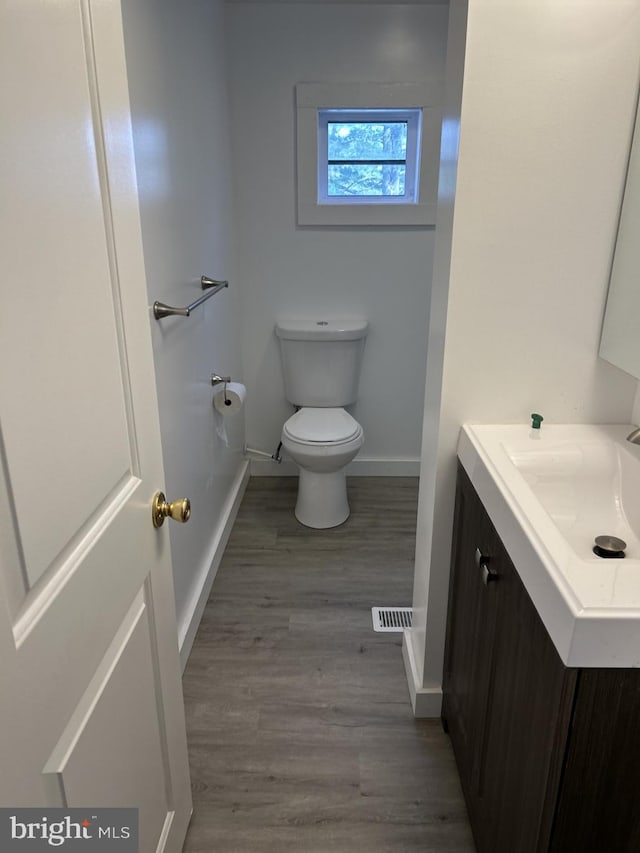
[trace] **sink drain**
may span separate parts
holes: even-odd
[[[623,540],[617,537],[608,535],[600,535],[595,538],[595,544],[592,551],[598,556],[605,559],[620,559],[625,557],[625,550],[628,544]]]

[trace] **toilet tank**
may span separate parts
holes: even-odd
[[[275,330],[280,342],[286,398],[294,405],[312,407],[342,407],[356,402],[364,344],[369,324],[362,320],[341,321],[309,320],[303,321],[278,321]]]

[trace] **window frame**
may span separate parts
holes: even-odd
[[[297,221],[299,225],[392,225],[431,226],[435,224],[440,146],[442,80],[433,79],[419,83],[376,83],[346,84],[300,83],[296,85]],[[325,200],[318,197],[318,182],[321,152],[319,128],[319,113],[330,110],[375,111],[390,110],[421,110],[421,124],[417,150],[417,197],[410,201],[404,199],[372,201],[372,197],[345,198],[332,196]]]
[[[317,198],[318,204],[374,204],[378,205],[397,204],[413,204],[417,196],[420,154],[420,141],[422,118],[422,112],[419,108],[409,109],[386,108],[368,109],[332,109],[318,109],[318,183]],[[400,196],[369,195],[347,196],[329,196],[328,191],[329,158],[328,153],[328,125],[333,122],[348,123],[381,123],[402,122],[407,124],[407,138],[405,163],[405,193]]]

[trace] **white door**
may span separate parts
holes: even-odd
[[[135,806],[140,809],[141,851],[180,851],[190,814],[191,804],[167,527],[153,529],[151,497],[164,486],[133,156],[120,10],[117,0],[5,0],[0,7],[0,235],[0,806]]]

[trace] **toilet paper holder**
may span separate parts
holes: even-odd
[[[222,383],[224,383],[224,387],[223,391],[225,400],[225,404],[229,402],[227,397],[226,388],[228,382],[231,382],[231,376],[221,376],[214,372],[211,375],[211,382],[212,386]]]

